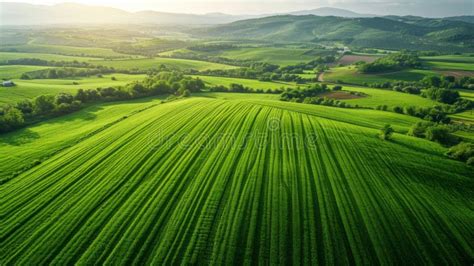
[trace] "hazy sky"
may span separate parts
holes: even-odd
[[[63,0],[28,0],[10,1],[0,0],[0,2],[24,2],[36,4],[53,4],[65,2],[73,2],[85,4],[111,6],[131,11],[151,10],[186,13],[198,13],[221,12],[233,14],[260,14],[291,11],[316,8],[325,6],[343,8],[362,13],[367,13],[384,15],[386,14],[407,15],[440,16],[463,15],[474,15],[474,0],[361,0],[321,0],[317,1],[311,0],[132,0]]]

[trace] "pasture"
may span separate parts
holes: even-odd
[[[17,85],[14,87],[0,87],[0,104],[10,104],[15,103],[24,99],[30,99],[40,95],[54,95],[63,92],[67,92],[73,94],[79,89],[95,89],[99,87],[120,86],[124,86],[132,81],[144,79],[147,75],[111,74],[109,75],[105,75],[101,78],[97,77],[92,77],[60,79],[47,79],[19,80],[15,79],[13,80]],[[112,76],[116,78],[116,80],[111,80]]]
[[[199,78],[204,81],[207,86],[217,86],[219,85],[228,87],[232,84],[240,84],[244,86],[244,87],[248,87],[254,89],[259,89],[268,90],[266,89],[274,90],[284,88],[294,87],[298,86],[295,83],[289,82],[271,81],[273,82],[261,81],[252,79],[234,78],[212,76],[194,75],[190,75],[195,78]]]
[[[390,108],[397,106],[405,107],[406,106],[429,107],[440,104],[432,100],[416,95],[382,89],[370,88],[347,86],[343,86],[343,91],[348,91],[361,92],[367,95],[367,96],[359,98],[344,100],[346,102],[352,105],[358,105],[362,107],[375,107],[381,105],[386,105]]]
[[[388,82],[396,80],[407,81],[417,81],[422,79],[426,76],[436,76],[440,75],[436,72],[431,70],[411,69],[403,70],[389,73],[377,74],[366,74],[358,73],[356,68],[352,66],[353,67],[339,67],[331,68],[329,71],[324,73],[323,77],[324,81],[333,82],[341,81],[345,83],[352,84],[362,85],[365,83],[379,83]]]
[[[427,61],[423,64],[427,67],[431,69],[440,70],[451,70],[470,71],[474,71],[474,63],[470,62],[462,63],[458,62],[440,61]]]
[[[259,47],[255,48],[244,48],[225,50],[220,53],[219,56],[240,60],[246,60],[270,63],[283,66],[289,65],[293,65],[310,61],[315,59],[315,55],[312,50],[299,48],[287,48],[265,47]]]
[[[6,61],[10,60],[28,58],[32,58],[51,61],[65,61],[69,62],[73,61],[84,62],[88,62],[92,60],[96,60],[101,58],[86,57],[80,56],[69,56],[56,54],[38,53],[31,53],[11,52],[0,52],[0,64],[4,64]]]
[[[229,100],[198,97],[155,105],[145,102],[139,110],[136,105],[115,109],[115,114],[100,110],[85,110],[0,137],[0,145],[10,155],[1,159],[3,174],[17,168],[16,163],[26,152],[11,139],[24,140],[31,153],[26,160],[40,160],[39,164],[26,168],[0,187],[0,208],[2,217],[0,255],[1,264],[118,264],[126,262],[133,264],[278,264],[466,264],[474,254],[472,224],[472,172],[465,164],[444,158],[445,149],[435,143],[398,134],[390,141],[382,141],[377,136],[379,125],[389,122],[400,129],[417,120],[412,117],[370,110],[353,110],[255,99],[245,100]],[[89,123],[78,140],[68,125],[88,119]],[[61,140],[54,144],[56,149],[45,150],[44,141],[52,138],[52,132]]]
[[[105,58],[131,57],[132,56],[113,51],[112,49],[91,47],[81,47],[58,45],[32,44],[26,44],[24,45],[6,46],[2,46],[2,51],[7,51],[11,50],[22,53],[31,53],[50,54],[54,54],[70,56],[88,57]]]
[[[41,66],[34,66],[14,65],[0,65],[0,79],[16,79],[20,78],[23,73],[47,69],[51,67]]]
[[[90,62],[97,65],[101,65],[111,67],[118,69],[137,69],[141,70],[158,69],[160,65],[164,65],[168,67],[180,70],[186,70],[193,69],[201,71],[202,70],[230,69],[238,68],[233,66],[209,62],[193,60],[182,59],[168,58],[163,58],[158,57],[154,58],[135,59],[119,60],[95,60]]]

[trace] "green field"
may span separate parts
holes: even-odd
[[[444,158],[445,149],[435,143],[398,134],[390,141],[382,141],[377,136],[379,124],[389,122],[402,129],[416,118],[371,110],[352,110],[257,99],[245,100],[225,100],[217,98],[194,98],[156,105],[152,102],[97,106],[12,133],[0,136],[3,174],[18,170],[19,164],[40,160],[41,164],[26,168],[0,187],[0,214],[2,218],[0,229],[0,264],[146,264],[159,265],[182,264],[281,264],[467,264],[474,255],[472,171],[465,164]]]
[[[74,93],[79,89],[95,89],[99,87],[105,87],[114,86],[114,87],[126,85],[132,81],[144,79],[146,75],[109,74],[111,75],[105,75],[101,78],[95,77],[60,79],[46,79],[24,80],[13,80],[17,85],[14,87],[0,87],[0,104],[13,103],[26,99],[34,98],[35,96],[49,94],[53,95],[62,92]],[[113,75],[118,80],[110,80]],[[79,83],[75,86],[73,82]]]
[[[244,48],[224,51],[221,56],[234,59],[245,60],[250,60],[270,63],[284,66],[289,65],[293,65],[310,61],[316,58],[311,55],[306,54],[308,51],[308,49],[300,49],[294,48],[290,49],[286,48],[260,47],[262,48]]]
[[[161,65],[165,65],[169,67],[181,70],[191,69],[200,70],[231,69],[238,68],[233,66],[209,62],[193,60],[182,59],[168,58],[158,58],[135,59],[121,60],[95,60],[90,63],[94,64],[112,67],[119,69],[140,69],[138,70],[157,69]]]
[[[318,54],[325,55],[332,52],[325,50],[315,50],[290,47],[281,48],[277,47],[253,47],[251,48],[238,48],[209,51],[197,51],[186,49],[179,49],[162,53],[163,56],[172,56],[178,53],[212,56],[220,57],[238,60],[245,60],[259,62],[264,62],[284,66],[293,65],[310,61],[315,59]]]
[[[269,82],[250,79],[237,78],[233,78],[213,76],[207,76],[191,75],[195,78],[199,78],[204,81],[206,85],[211,86],[217,86],[219,85],[229,87],[229,85],[233,83],[236,84],[240,84],[247,87],[254,89],[261,89],[265,90],[269,89],[274,90],[283,88],[296,87],[296,83],[286,82],[279,82],[277,81],[273,82]]]
[[[474,71],[474,63],[470,62],[466,63],[453,62],[433,61],[428,61],[424,63],[427,67],[428,67],[439,70],[455,70],[470,71]]]
[[[74,61],[85,62],[100,59],[98,58],[89,57],[75,56],[70,56],[54,54],[40,53],[32,53],[0,52],[0,64],[4,63],[5,61],[17,59],[30,58],[34,58],[43,60],[54,61],[69,61],[67,62]]]
[[[381,105],[386,105],[390,108],[396,106],[408,106],[427,107],[431,107],[440,103],[438,103],[432,100],[416,95],[393,91],[389,90],[370,88],[357,87],[343,86],[343,91],[349,91],[362,92],[368,96],[360,98],[355,99],[343,100],[352,105],[358,105],[364,107],[375,107]]]
[[[365,83],[379,83],[388,82],[396,80],[407,81],[417,81],[422,79],[426,76],[436,76],[440,75],[437,72],[429,70],[411,69],[394,72],[390,73],[378,74],[364,74],[358,73],[356,67],[337,67],[332,69],[325,73],[323,77],[324,81],[334,82],[339,81],[343,81],[344,83],[355,84],[361,85]]]
[[[462,122],[471,123],[469,124],[474,124],[474,110],[466,110],[466,111],[459,113],[451,115],[449,116],[452,117],[454,119],[458,120]]]
[[[1,47],[3,51],[14,50],[17,52],[26,53],[32,53],[55,54],[73,56],[81,56],[102,58],[107,57],[130,57],[132,56],[116,52],[111,49],[101,48],[81,47],[54,45],[30,44],[25,45],[5,46]]]
[[[466,99],[468,99],[474,101],[474,91],[470,90],[458,90],[460,94],[460,96]]]
[[[0,65],[0,79],[16,79],[20,78],[23,73],[34,71],[42,70],[50,68],[51,67],[39,66],[33,66],[13,65]]]
[[[47,6],[2,2],[7,20],[26,25],[0,26],[0,79],[13,81],[16,86],[0,88],[0,266],[24,265],[472,265],[474,256],[474,175],[472,159],[474,112],[467,109],[474,96],[469,78],[459,82],[460,76],[474,76],[474,57],[468,17],[436,19],[407,16],[364,18],[306,15],[280,15],[223,23],[234,19],[215,14],[198,15],[180,14],[173,25],[171,13],[133,12],[69,3]],[[454,84],[447,78],[442,85],[458,91],[463,100],[445,90],[428,90],[427,82],[416,84],[430,99],[373,85],[399,81],[420,81],[427,76],[456,76]],[[404,69],[375,75],[358,73],[356,61],[372,62],[380,56],[388,56],[368,70]],[[46,66],[10,65],[9,60],[28,58],[49,61],[24,63]],[[211,92],[239,83],[247,93]],[[317,76],[325,60],[327,55],[335,56],[336,61],[327,65],[330,69]],[[49,24],[55,21],[83,21],[82,15],[92,18],[85,24]],[[45,17],[46,10],[75,10],[50,17]],[[307,79],[308,83],[286,82],[271,79],[298,80],[297,76]],[[394,107],[417,107],[404,110],[406,114],[395,113]],[[79,89],[113,88],[76,94]],[[38,79],[44,77],[83,76],[94,73],[88,77]],[[102,19],[126,23],[95,24]],[[453,55],[415,57],[421,54],[449,54]],[[10,14],[28,14],[20,20]],[[58,95],[36,99],[40,95]],[[342,90],[332,90],[337,83]],[[261,63],[280,65],[275,68]]]
[[[440,56],[431,56],[421,57],[422,60],[429,61],[445,62],[464,63],[474,63],[474,56],[464,55],[444,55]]]

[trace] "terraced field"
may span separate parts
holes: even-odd
[[[14,87],[0,87],[0,104],[7,103],[15,103],[24,99],[30,99],[39,95],[52,94],[57,94],[61,92],[68,92],[74,94],[79,89],[95,89],[99,87],[118,86],[123,86],[135,80],[143,80],[147,75],[135,75],[119,74],[115,74],[105,75],[101,78],[95,77],[61,79],[45,79],[23,80],[12,80],[18,85]],[[117,78],[115,80],[111,80],[112,76]]]
[[[0,264],[147,264],[160,265],[197,263],[212,264],[467,264],[474,255],[473,236],[473,176],[465,164],[447,159],[443,156],[444,149],[434,143],[396,133],[392,142],[377,139],[377,123],[389,122],[403,129],[415,118],[395,114],[368,110],[351,110],[258,99],[246,100],[228,100],[197,97],[158,105],[146,102],[140,110],[132,108],[127,115],[117,114],[98,129],[70,142],[54,154],[41,154],[41,163],[20,173],[0,187]],[[0,137],[1,149],[10,149],[12,159],[3,159],[5,172],[21,157],[21,148],[7,142],[5,135]],[[17,137],[48,129],[49,124],[40,124],[24,130]],[[70,115],[57,120],[65,126],[54,133],[61,137],[61,130],[67,131]],[[41,137],[29,141],[30,148],[41,147]],[[88,113],[84,110],[73,116]]]

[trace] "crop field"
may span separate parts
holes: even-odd
[[[0,159],[0,183],[11,176],[15,172],[31,166],[35,160],[42,160],[50,154],[53,154],[59,150],[72,144],[84,137],[102,128],[142,109],[158,104],[161,99],[142,99],[119,103],[115,102],[94,105],[86,108],[78,112],[71,114],[66,117],[60,117],[49,120],[43,123],[37,124],[33,127],[23,129],[0,137],[0,149],[3,155]]]
[[[273,82],[261,81],[252,79],[234,78],[221,77],[215,76],[211,76],[193,75],[191,76],[195,78],[199,78],[204,81],[206,85],[211,86],[215,86],[220,85],[228,87],[232,83],[236,84],[240,84],[247,87],[254,89],[261,89],[265,90],[269,89],[274,90],[283,88],[296,87],[296,83],[286,82],[279,82],[275,81]]]
[[[315,59],[315,55],[309,54],[309,49],[293,48],[290,49],[286,48],[260,47],[258,48],[244,48],[228,50],[223,51],[220,56],[229,58],[233,59],[244,60],[249,60],[269,63],[284,66],[289,65],[293,65],[310,61]]]
[[[90,63],[106,66],[113,67],[119,69],[141,69],[139,70],[156,69],[161,65],[165,65],[169,67],[181,70],[191,69],[200,70],[228,69],[238,68],[233,66],[209,62],[193,60],[182,59],[168,58],[162,58],[159,57],[155,58],[138,59],[118,60],[95,60]]]
[[[56,45],[32,44],[25,44],[27,45],[3,46],[2,49],[3,51],[14,50],[17,52],[26,53],[33,53],[54,54],[65,55],[69,56],[94,57],[100,58],[109,57],[132,57],[129,55],[118,53],[110,49],[103,48],[81,47],[68,46]]]
[[[378,131],[369,120],[378,115],[378,123],[390,122],[401,128],[413,118],[396,114],[369,110],[352,110],[264,100],[228,100],[197,97],[163,104],[143,103],[143,108],[137,110],[135,105],[117,109],[87,110],[28,128],[11,135],[0,135],[0,145],[10,152],[8,158],[1,158],[3,171],[13,168],[25,151],[11,142],[12,138],[27,139],[28,149],[37,150],[29,159],[37,156],[42,162],[21,172],[0,187],[0,214],[2,218],[0,229],[0,264],[147,264],[160,265],[200,263],[209,264],[467,264],[473,256],[472,173],[464,163],[445,159],[443,153],[445,149],[434,143],[398,134],[390,141],[382,141],[376,136]],[[68,125],[74,120],[84,123],[89,113],[106,116],[97,130],[88,125],[82,138],[76,139]],[[53,127],[57,136],[76,140],[58,143],[57,152],[41,149],[43,138],[51,140]],[[338,112],[352,113],[352,117],[342,116]]]
[[[358,73],[356,67],[337,67],[333,68],[324,74],[324,81],[342,81],[346,83],[352,84],[356,84],[361,85],[365,83],[378,83],[391,81],[395,80],[410,81],[417,81],[422,79],[426,76],[436,76],[440,75],[436,72],[431,70],[411,69],[394,72],[390,73],[378,74],[364,74]]]
[[[132,81],[145,79],[146,75],[109,74],[111,75],[105,75],[101,78],[97,77],[75,78],[63,79],[45,79],[23,80],[13,80],[17,85],[13,87],[0,87],[0,104],[7,103],[14,103],[24,99],[30,99],[39,95],[50,94],[56,94],[62,92],[74,93],[79,89],[94,89],[99,87],[118,86],[124,86]],[[112,80],[111,77],[116,77],[117,80]]]
[[[339,64],[348,65],[358,62],[362,61],[367,63],[371,63],[380,57],[382,56],[372,55],[345,55],[341,57],[338,62]]]
[[[415,95],[389,90],[370,88],[359,87],[343,86],[343,91],[349,91],[362,92],[368,96],[354,99],[344,100],[344,101],[353,105],[358,105],[364,107],[375,107],[381,105],[387,105],[388,107],[401,106],[410,106],[425,107],[429,107],[440,104],[432,100]]]
[[[20,78],[23,73],[47,69],[51,67],[39,66],[33,66],[13,65],[0,65],[0,79],[15,79]]]
[[[470,62],[464,63],[454,62],[434,61],[427,61],[423,64],[432,69],[441,70],[455,70],[470,71],[474,71],[474,63]]]
[[[461,63],[474,63],[474,56],[466,55],[444,55],[440,56],[430,56],[422,57],[420,58],[426,61],[448,62]]]
[[[264,62],[284,66],[297,64],[311,61],[317,56],[330,54],[331,52],[327,50],[307,49],[291,47],[282,48],[276,47],[253,47],[251,48],[242,48],[226,49],[210,51],[198,51],[186,49],[178,49],[161,53],[160,55],[173,57],[177,54],[188,54],[199,55],[214,56],[238,60],[246,60],[258,62]]]

